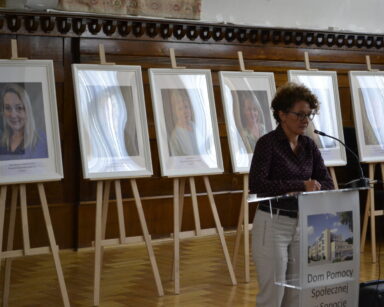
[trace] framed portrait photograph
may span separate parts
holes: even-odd
[[[332,139],[327,137],[318,135],[313,132],[315,129],[323,132],[329,135],[339,139],[344,142],[343,130],[340,106],[337,78],[336,72],[330,71],[314,71],[288,70],[288,77],[289,81],[305,85],[316,95],[320,103],[320,107],[319,112],[309,124],[306,134],[314,140],[320,151],[327,167],[339,166],[346,165],[346,155],[344,146]]]
[[[352,100],[359,155],[362,162],[384,162],[384,72],[354,71],[349,72],[350,85]]]
[[[63,173],[60,143],[53,64],[52,60],[0,60],[0,175],[0,184],[10,184],[59,180],[63,178]]]
[[[273,73],[243,72],[229,72],[221,71],[219,75],[221,89],[222,99],[224,107],[226,124],[231,157],[233,171],[237,173],[248,173],[257,140],[263,135],[273,130],[276,125],[270,108],[272,100],[276,91],[274,77]]]
[[[94,180],[141,177],[153,175],[152,169],[146,113],[141,71],[141,66],[72,64],[72,66],[81,149],[83,172],[84,178]]]
[[[218,174],[223,172],[223,167],[218,129],[210,70],[182,69],[150,69],[149,73],[153,106],[162,175],[171,177]]]

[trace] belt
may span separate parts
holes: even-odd
[[[296,211],[280,209],[276,208],[272,208],[272,214],[276,214],[278,215],[285,216],[293,218],[297,218],[298,216],[298,212]],[[271,212],[270,207],[262,204],[261,203],[258,207],[259,210],[270,213]]]

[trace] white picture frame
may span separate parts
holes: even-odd
[[[384,72],[356,71],[349,71],[350,86],[355,125],[359,156],[361,162],[384,162]]]
[[[316,95],[320,103],[320,107],[319,112],[311,122],[307,130],[306,134],[314,139],[322,155],[324,162],[327,167],[342,166],[347,164],[345,148],[338,142],[330,138],[315,134],[312,130],[316,129],[334,137],[339,139],[344,143],[344,138],[339,95],[337,77],[336,71],[317,71],[295,70],[288,70],[288,77],[289,81],[305,85]]]
[[[132,178],[149,176],[153,174],[146,114],[141,70],[141,66],[84,64],[72,64],[72,68],[81,152],[84,179],[94,180]]]
[[[0,60],[0,184],[12,184],[36,182],[55,181],[62,179],[63,175],[56,96],[53,60]]]
[[[173,177],[207,175],[224,173],[218,128],[210,70],[190,69],[149,69],[149,73],[153,107],[160,160],[161,171],[163,176]]]
[[[275,82],[273,73],[263,72],[241,72],[221,71],[219,74],[222,100],[223,104],[232,165],[232,168],[235,173],[249,173],[255,145],[259,137],[275,129],[276,125],[275,120],[271,111],[271,103],[276,91]]]

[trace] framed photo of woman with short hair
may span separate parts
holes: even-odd
[[[146,113],[141,71],[141,66],[72,64],[75,93],[82,160],[84,178],[95,180],[140,177],[153,175],[152,169]]]
[[[24,61],[0,60],[0,180],[0,184],[9,184],[48,181],[61,180],[63,177],[60,143],[53,64],[52,60],[28,60]]]
[[[263,135],[273,130],[276,126],[270,109],[272,99],[276,91],[273,73],[243,72],[227,72],[223,71],[218,73],[221,87],[222,100],[224,107],[228,139],[230,147],[231,158],[233,171],[237,173],[248,173],[257,140]]]
[[[384,72],[354,71],[349,71],[350,84],[356,131],[359,155],[362,162],[384,162]]]
[[[324,162],[327,167],[347,165],[345,149],[340,143],[330,138],[324,136],[320,136],[314,133],[314,130],[319,130],[344,142],[344,138],[339,96],[337,78],[336,72],[332,71],[314,71],[288,70],[288,77],[289,81],[302,84],[309,88],[317,97],[320,103],[320,107],[319,112],[309,124],[306,134],[314,140],[318,147],[322,155]]]
[[[149,73],[154,114],[162,175],[171,177],[216,174],[223,173],[223,168],[219,136],[210,70],[164,69],[150,69]]]

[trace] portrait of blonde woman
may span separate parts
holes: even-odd
[[[41,85],[37,83],[26,84],[24,83],[9,83],[5,84],[0,84],[0,96],[1,124],[2,128],[0,140],[0,161],[12,160],[29,159],[48,158],[48,153],[44,120],[36,120],[37,110],[44,110],[41,95]],[[33,92],[36,100],[32,102],[26,88]],[[44,112],[38,115],[44,119]],[[35,108],[32,107],[32,103],[34,103]]]
[[[253,153],[257,140],[262,136],[272,129],[269,117],[262,108],[262,103],[264,103],[268,113],[268,104],[266,92],[236,90],[231,92],[233,100],[233,108],[235,123],[238,131],[247,153]]]
[[[178,156],[199,155],[198,145],[196,131],[195,118],[190,98],[186,89],[162,89],[161,93],[163,97],[165,118],[168,137],[168,141],[170,156]]]

